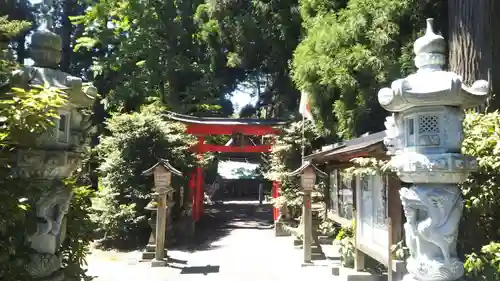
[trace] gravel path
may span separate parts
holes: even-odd
[[[126,253],[95,251],[89,258],[89,274],[97,276],[96,281],[128,281],[137,280],[160,281],[173,280],[177,281],[206,280],[229,281],[252,281],[261,280],[265,281],[304,280],[304,278],[313,278],[317,281],[336,279],[330,274],[330,269],[325,266],[301,267],[301,251],[294,249],[291,237],[275,237],[272,227],[272,216],[269,205],[259,206],[258,202],[250,201],[237,202],[232,201],[221,204],[207,207],[206,215],[198,228],[195,245],[189,249],[180,249],[167,251],[171,261],[168,267],[152,268],[148,262],[138,262],[141,255],[139,251]]]

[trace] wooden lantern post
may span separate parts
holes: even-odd
[[[301,186],[303,190],[303,228],[303,252],[304,256],[303,261],[304,265],[312,264],[312,246],[313,242],[312,219],[312,211],[311,207],[312,203],[311,193],[316,182],[317,172],[323,178],[327,174],[317,168],[309,162],[304,162],[303,165],[296,170],[289,174],[289,176],[295,176],[300,175],[301,182]]]
[[[167,200],[166,196],[171,188],[171,179],[172,173],[182,177],[182,173],[171,166],[167,160],[159,159],[159,162],[147,170],[143,172],[143,175],[149,175],[153,174],[155,189],[154,196],[157,196],[158,203],[157,206],[156,229],[156,234],[155,257],[150,264],[154,267],[166,266],[167,262],[165,259],[165,240],[166,224],[168,212],[167,207]]]
[[[313,237],[312,236],[312,222],[311,197],[311,193],[315,184],[316,180],[316,174],[314,168],[311,166],[309,166],[303,170],[300,176],[301,180],[301,186],[303,190],[303,210],[304,232],[303,244],[304,258],[304,263],[311,263],[312,257],[312,249],[311,249]]]

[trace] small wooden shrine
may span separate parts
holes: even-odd
[[[356,270],[364,270],[364,256],[368,256],[387,266],[391,263],[394,272],[403,268],[399,261],[393,261],[390,254],[392,245],[400,241],[403,236],[403,216],[399,193],[401,182],[395,175],[377,173],[373,175],[354,175],[342,172],[355,164],[351,160],[361,157],[374,158],[381,160],[388,159],[383,141],[387,133],[383,131],[373,134],[367,134],[359,138],[323,147],[321,151],[306,156],[306,160],[322,166],[323,170],[329,173],[326,196],[327,215],[333,220],[344,227],[351,227],[355,221]]]

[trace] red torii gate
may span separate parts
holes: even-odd
[[[205,137],[209,135],[234,135],[239,134],[245,136],[254,136],[275,135],[281,132],[276,127],[287,124],[283,121],[273,120],[251,119],[219,118],[209,117],[205,118],[183,115],[171,112],[167,112],[167,118],[180,122],[186,125],[186,133],[197,136],[199,142],[191,148],[194,151],[198,154],[199,159],[203,158],[203,153],[210,152],[237,153],[245,152],[248,153],[265,153],[270,152],[274,140],[274,136],[270,144],[251,145],[235,146],[215,145],[205,143]],[[192,193],[192,216],[194,222],[198,221],[204,212],[204,187],[203,172],[201,167],[197,167],[195,171],[192,172],[189,183]],[[272,194],[273,198],[279,197],[280,182],[274,181],[272,187]],[[278,220],[279,212],[278,208],[273,208],[273,213],[274,221]]]

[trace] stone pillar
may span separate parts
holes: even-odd
[[[312,259],[312,253],[311,249],[313,240],[312,233],[312,221],[311,198],[311,190],[304,190],[303,197],[304,202],[303,205],[303,255],[304,253],[303,260],[304,263],[311,263]]]
[[[264,194],[263,189],[263,183],[259,183],[258,190],[258,195],[259,205],[262,205],[263,201]]]
[[[155,254],[156,242],[156,215],[157,211],[156,206],[157,205],[151,206],[148,205],[145,209],[151,212],[151,216],[148,220],[148,224],[150,225],[151,229],[152,230],[145,250],[142,254],[142,260],[145,261],[149,261],[153,259],[154,259]],[[153,201],[157,203],[157,200]]]
[[[274,224],[275,236],[277,237],[286,236],[290,236],[290,235],[289,231],[286,231],[284,225],[283,218],[284,220],[283,213],[280,212],[280,208],[286,208],[286,206],[278,207],[275,206],[273,206],[273,216]],[[279,197],[280,189],[280,183],[277,181],[273,181],[272,188],[272,197],[275,202]]]
[[[403,280],[434,281],[448,281],[460,279],[464,273],[463,263],[457,257],[456,247],[459,224],[463,207],[461,192],[457,185],[465,181],[470,171],[476,170],[476,159],[460,154],[463,135],[462,123],[464,116],[463,108],[472,108],[484,103],[488,93],[488,82],[481,80],[468,87],[463,84],[460,76],[442,69],[446,61],[445,44],[443,37],[433,32],[432,19],[428,19],[426,34],[414,43],[415,61],[418,71],[405,78],[394,81],[390,88],[381,89],[378,94],[378,99],[383,108],[393,113],[386,121],[386,136],[384,143],[388,149],[388,154],[392,156],[390,165],[403,182],[410,183],[412,187],[400,189],[400,195],[407,222],[404,224],[406,244],[410,250],[410,256],[407,262],[408,273]]]
[[[167,214],[167,203],[166,196],[167,192],[166,188],[157,188],[158,198],[157,212],[156,231],[156,237],[155,257],[151,264],[153,267],[162,266],[166,266],[165,253],[165,238]]]

